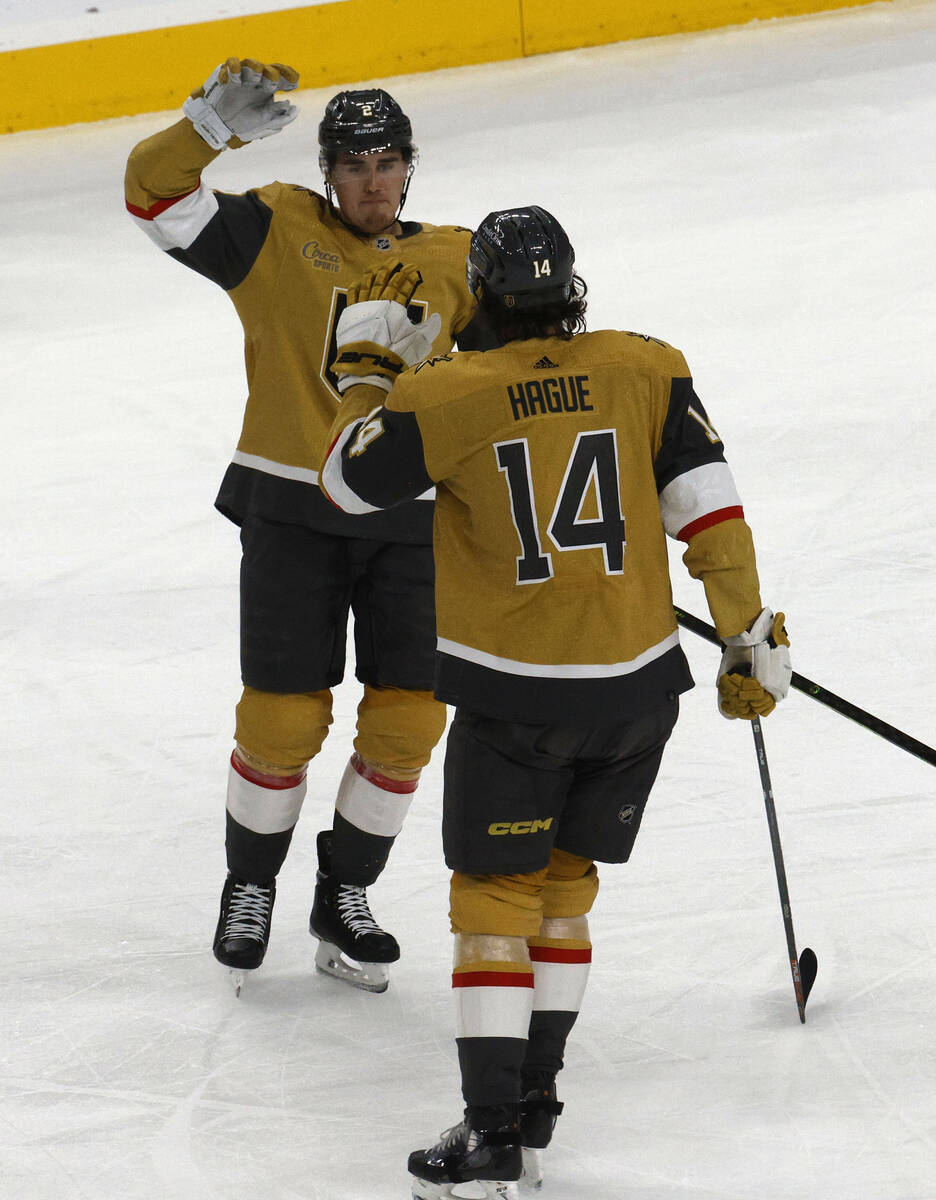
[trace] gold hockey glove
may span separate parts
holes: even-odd
[[[441,318],[437,312],[418,324],[411,321],[407,313],[407,306],[423,280],[417,267],[398,263],[394,266],[368,270],[360,281],[349,288],[347,305],[339,319],[336,332],[338,354],[332,366],[338,377],[338,388],[341,393],[357,383],[368,383],[389,392],[396,378],[407,368],[416,364],[428,355],[441,329]]]
[[[398,262],[392,266],[384,266],[368,270],[359,281],[349,287],[347,295],[347,305],[361,302],[383,300],[394,302],[406,307],[423,281],[418,267]]]
[[[747,631],[726,639],[718,674],[719,710],[725,718],[752,720],[760,716],[767,716],[788,693],[792,674],[788,638],[784,625],[784,615],[764,608]]]
[[[299,110],[286,100],[273,100],[275,92],[296,90],[300,76],[293,68],[279,63],[265,64],[253,59],[231,57],[217,67],[202,87],[195,90],[183,105],[183,110],[199,134],[213,149],[222,150],[234,139],[237,145],[274,135],[297,117]]]
[[[738,718],[752,720],[756,717],[769,715],[776,706],[776,701],[771,693],[766,690],[760,682],[753,678],[733,673],[722,675],[718,681],[719,703],[722,714],[730,719]]]

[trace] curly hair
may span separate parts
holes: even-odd
[[[481,293],[480,307],[486,324],[501,344],[517,340],[548,337],[556,337],[569,341],[573,336],[586,330],[585,320],[587,285],[578,274],[573,274],[569,299],[535,308],[518,310],[505,306],[501,298],[485,289]]]

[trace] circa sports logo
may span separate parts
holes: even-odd
[[[342,265],[340,255],[322,250],[317,241],[313,240],[302,245],[301,256],[312,263],[313,267],[333,273],[337,273]]]

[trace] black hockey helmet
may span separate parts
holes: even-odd
[[[319,128],[320,164],[324,173],[333,166],[339,152],[365,154],[390,149],[401,149],[408,162],[414,157],[411,123],[396,101],[384,89],[367,89],[340,92],[329,101]]]
[[[505,307],[516,310],[532,309],[564,303],[573,294],[574,252],[562,225],[548,212],[537,205],[489,213],[472,237],[466,263],[466,275],[469,289],[479,297],[482,290],[494,295]]]

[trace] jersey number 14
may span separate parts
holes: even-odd
[[[580,432],[569,457],[547,529],[552,544],[560,551],[602,548],[605,573],[622,574],[625,545],[625,521],[621,510],[616,430]],[[526,437],[494,444],[499,471],[505,474],[513,523],[519,538],[522,552],[517,559],[517,585],[536,583],[554,577],[552,555],[544,550],[537,519],[529,444]],[[581,515],[587,496],[593,487],[599,516],[584,519]]]

